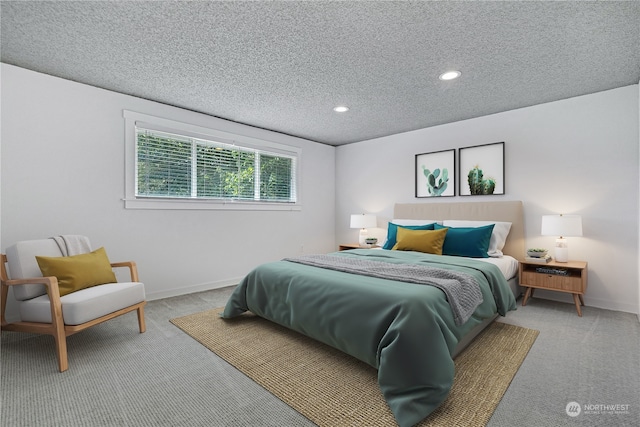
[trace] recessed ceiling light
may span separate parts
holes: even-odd
[[[440,75],[439,78],[441,80],[452,80],[458,78],[461,74],[461,72],[456,70],[452,70],[454,71],[448,71]]]
[[[349,111],[349,108],[346,106],[337,106],[332,109],[336,112],[341,113]]]

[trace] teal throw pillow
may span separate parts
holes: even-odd
[[[446,255],[479,258],[489,258],[488,252],[489,245],[494,224],[480,227],[446,227],[435,223],[435,230],[449,228],[445,238],[442,254]]]

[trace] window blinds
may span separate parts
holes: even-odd
[[[296,183],[296,169],[297,154],[272,151],[240,146],[232,143],[222,142],[143,127],[136,124],[136,197],[244,200],[270,202],[282,202],[295,203],[297,198]]]

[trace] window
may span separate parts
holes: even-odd
[[[134,139],[127,144],[128,159],[133,148],[133,159],[128,161],[127,172],[133,167],[133,176],[128,172],[126,207],[146,208],[199,209],[299,209],[297,172],[300,149],[266,141],[262,141],[162,119],[125,111],[127,126],[127,139]],[[133,178],[133,192],[129,182]]]

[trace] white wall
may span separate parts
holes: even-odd
[[[305,252],[326,252],[335,249],[335,148],[329,146],[217,119],[212,117],[2,64],[2,141],[1,246],[3,250],[16,241],[62,234],[83,234],[90,237],[94,247],[104,246],[112,261],[133,259],[137,262],[141,280],[145,282],[148,298],[152,299],[232,284],[258,264]],[[139,112],[302,148],[301,186],[303,211],[214,211],[138,210],[124,209],[124,128],[123,109]]]
[[[554,238],[540,236],[541,215],[555,213],[575,213],[583,216],[583,237],[569,238],[570,258],[589,262],[589,279],[585,305],[638,313],[639,133],[639,98],[638,84],[617,89],[560,101],[338,147],[336,157],[336,180],[339,184],[336,195],[336,219],[338,243],[355,241],[356,232],[348,228],[349,214],[362,212],[378,214],[380,227],[386,227],[386,221],[392,218],[394,202],[427,202],[438,203],[437,199],[415,199],[414,194],[414,154],[505,141],[505,180],[506,194],[501,196],[467,196],[445,197],[441,201],[523,200],[525,209],[525,233],[528,247],[554,247]],[[535,295],[570,302],[571,298],[564,294],[537,291]]]
[[[337,243],[355,241],[358,232],[348,228],[349,213],[376,212],[381,227],[391,217],[394,202],[434,202],[438,200],[414,198],[414,154],[502,141],[506,143],[506,196],[447,197],[444,201],[521,200],[525,203],[527,245],[553,247],[553,238],[540,236],[540,216],[547,213],[578,213],[583,216],[584,238],[570,238],[570,257],[589,261],[589,285],[585,299],[587,305],[639,313],[639,201],[640,92],[637,85],[335,148],[242,125],[2,64],[0,244],[1,250],[18,240],[70,233],[89,234],[95,246],[105,246],[112,260],[136,259],[150,299],[232,284],[257,264],[303,252],[327,252],[335,249]],[[304,148],[302,160],[303,211],[299,212],[124,210],[124,131],[123,108]],[[555,293],[536,292],[540,296],[569,301],[568,297]]]

